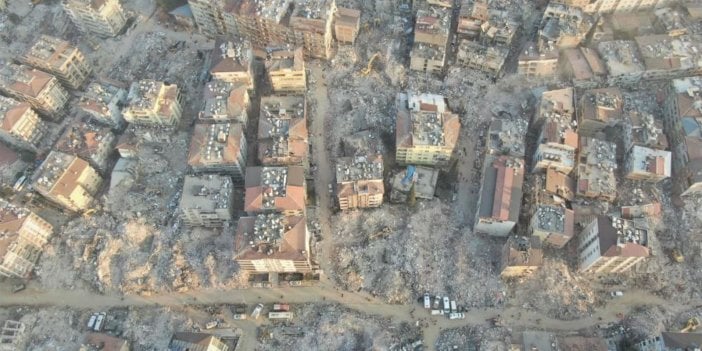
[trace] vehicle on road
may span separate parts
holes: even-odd
[[[450,311],[450,302],[448,297],[443,297],[443,307],[444,311]]]
[[[257,319],[259,318],[263,308],[263,304],[259,303],[260,304],[257,304],[251,314],[251,315],[253,319]]]
[[[289,320],[293,318],[293,312],[269,312],[268,317],[270,319],[287,319]]]
[[[247,319],[247,315],[242,313],[232,314],[234,320],[245,320]]]
[[[302,281],[290,281],[289,284],[291,286],[302,286]]]
[[[458,312],[457,305],[456,306],[456,302],[457,301],[454,300],[450,301],[450,305],[452,313],[453,312]]]
[[[449,319],[453,320],[458,319],[465,319],[465,314],[463,313],[450,313],[449,315]]]
[[[431,299],[429,295],[430,294],[425,294],[424,297],[424,308],[427,309],[431,308]]]
[[[21,283],[18,284],[14,285],[13,284],[12,291],[13,293],[17,293],[24,290],[26,288],[25,284]]]
[[[611,291],[611,296],[614,297],[622,297],[624,295],[622,291],[613,291],[612,293]]]
[[[433,309],[435,310],[431,310],[431,315],[444,315],[444,311],[443,310],[439,310]]]

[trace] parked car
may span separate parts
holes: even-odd
[[[453,320],[456,319],[464,319],[465,317],[464,313],[450,313],[449,315],[449,319]]]
[[[252,312],[251,315],[253,319],[258,319],[263,308],[263,304],[260,303],[256,305],[256,306]]]
[[[621,291],[613,291],[612,293],[611,291],[611,296],[614,297],[621,297],[623,296],[623,292]]]
[[[238,314],[233,314],[233,319],[236,320],[245,320],[247,319],[247,315],[242,313],[236,313]]]

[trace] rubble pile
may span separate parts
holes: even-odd
[[[54,6],[50,4],[44,4],[40,3],[32,7],[27,5],[32,2],[17,2],[14,4],[9,4],[8,11],[3,11],[0,15],[0,59],[9,59],[20,56],[25,52],[29,45],[33,44],[39,36],[44,34],[55,36],[61,36],[67,34],[68,30],[74,28],[61,6]],[[16,15],[20,20],[17,24],[10,20],[10,12]]]
[[[627,337],[634,342],[638,342],[648,338],[652,335],[660,335],[661,332],[666,331],[666,329],[663,323],[666,319],[666,313],[662,307],[655,306],[644,306],[638,308],[630,313],[623,322],[627,332]]]
[[[296,305],[294,310],[295,318],[293,324],[272,324],[263,326],[259,329],[257,350],[303,349],[328,350],[371,350],[390,349],[402,345],[407,345],[421,338],[420,329],[406,323],[398,324],[393,323],[390,319],[368,316],[336,304]]]
[[[435,346],[437,350],[442,351],[455,350],[455,346],[462,347],[468,345],[476,345],[478,350],[487,350],[504,351],[508,350],[508,345],[506,341],[509,337],[510,331],[504,328],[498,327],[472,326],[442,330],[436,342]]]
[[[17,347],[18,350],[22,349],[27,350],[78,350],[82,342],[83,338],[81,330],[84,325],[79,311],[64,309],[49,308],[47,309],[39,309],[31,311],[26,310],[22,311],[23,314],[19,321],[25,324],[26,328],[24,334],[20,340],[18,345],[24,345],[24,347]]]

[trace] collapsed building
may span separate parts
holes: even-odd
[[[540,240],[536,237],[511,236],[502,248],[500,271],[501,278],[512,278],[528,276],[532,274],[543,265],[543,252]]]
[[[404,172],[397,173],[392,179],[390,197],[390,202],[403,203],[408,201],[413,192],[415,199],[433,199],[435,194],[436,185],[438,180],[439,171],[433,168],[427,167],[409,165]]]
[[[579,236],[578,250],[579,262],[579,270],[583,272],[602,274],[609,273],[620,273],[628,271],[651,255],[648,246],[648,227],[644,220],[629,220],[621,218],[602,216],[598,216],[585,227]]]
[[[689,332],[661,332],[660,334],[640,342],[636,344],[637,350],[646,351],[675,350],[693,350],[702,344],[702,334]]]
[[[0,143],[0,188],[7,189],[20,190],[25,186],[28,179],[22,176],[27,169],[29,165],[28,163],[21,159],[19,154],[2,143]]]
[[[294,49],[282,48],[283,49],[272,50],[267,55],[265,62],[265,67],[266,75],[271,87],[274,92],[284,93],[297,92],[302,93],[306,91],[306,73],[303,53],[301,48]]]
[[[414,42],[410,55],[410,69],[415,71],[426,72],[437,74],[442,74],[446,65],[448,45],[451,41],[452,33],[451,31],[453,10],[450,5],[446,7],[427,4],[427,5],[417,11],[416,20],[414,31]]]
[[[281,213],[258,214],[254,217],[243,217],[239,219],[235,241],[236,261],[242,270],[257,273],[282,272],[310,272],[312,268],[309,252],[310,233],[307,229],[305,217],[300,215],[287,216]]]
[[[575,165],[575,155],[578,145],[578,135],[574,129],[574,90],[569,88],[543,92],[535,121],[541,124],[536,150],[533,159],[533,170],[545,170],[549,168],[553,168],[567,174],[571,172]]]
[[[383,203],[384,190],[383,171],[383,159],[382,155],[360,155],[352,157],[343,157],[337,159],[336,172],[336,196],[341,210],[378,207]]]
[[[90,166],[96,169],[102,174],[106,174],[108,170],[108,162],[113,152],[116,138],[109,128],[102,127],[89,123],[80,122],[75,124],[68,126],[57,142],[54,149],[64,153],[75,155],[89,162]]]
[[[348,44],[353,44],[357,38],[360,28],[360,24],[361,12],[358,8],[358,4],[348,0],[336,1],[337,10],[334,14],[334,18],[333,22],[334,28],[334,37],[338,42]]]
[[[96,35],[102,37],[114,37],[119,34],[126,24],[127,19],[119,0],[66,0],[61,3],[65,11],[72,21],[82,32]]]
[[[431,94],[416,94],[410,93],[406,94],[400,93],[397,97],[396,144],[396,161],[400,164],[426,165],[444,167],[450,163],[460,131],[460,120],[458,115],[451,112],[448,108],[448,104],[443,96]]]
[[[515,226],[519,218],[523,192],[524,170],[524,159],[507,156],[495,156],[487,155],[484,163],[481,187],[479,194],[474,228],[475,232],[498,236],[507,236]]]
[[[45,220],[34,213],[24,208],[17,207],[0,199],[0,275],[7,277],[27,278],[32,272],[39,259],[44,246],[53,233],[53,226]]]
[[[248,124],[249,107],[251,103],[247,86],[216,79],[214,79],[205,85],[203,96],[204,102],[204,109],[198,113],[198,119],[204,122],[237,122],[246,125]]]
[[[524,158],[525,154],[525,147],[526,135],[528,131],[528,121],[518,118],[514,119],[510,118],[496,118],[492,120],[488,129],[486,145],[488,154],[495,155],[508,155],[520,158]]]
[[[640,146],[660,150],[668,150],[670,147],[667,136],[664,132],[664,124],[662,120],[656,118],[650,113],[638,111],[633,111],[629,113],[628,118],[630,123],[624,123],[623,128],[622,142],[626,150],[630,150],[634,146]]]
[[[0,329],[0,350],[5,351],[12,351],[16,350],[21,339],[25,334],[26,325],[20,321],[10,320],[5,320],[2,329]],[[0,0],[0,9],[2,8],[2,4]]]
[[[575,48],[581,44],[589,33],[594,25],[594,21],[592,17],[586,14],[579,8],[556,3],[549,3],[544,12],[544,15],[539,27],[538,46],[539,50],[543,52],[555,47],[557,49]]]
[[[258,157],[263,165],[297,165],[304,166],[307,160],[309,146],[306,113],[306,101],[304,96],[298,95],[277,96],[262,96],[260,106],[260,116],[258,126]]]
[[[303,215],[305,211],[306,193],[306,185],[304,172],[304,168],[297,166],[289,166],[287,167],[248,167],[246,172],[244,209],[248,214],[279,212],[291,216],[299,216]]]
[[[193,227],[197,226],[208,227],[221,227],[225,224],[233,220],[233,184],[231,178],[224,176],[208,174],[210,175],[195,176],[187,175],[184,180],[182,196],[180,200],[180,209],[183,221],[188,226]]]
[[[11,98],[0,96],[0,138],[7,143],[24,149],[35,150],[48,130],[48,126],[41,120],[28,103],[17,101]]]
[[[68,100],[68,94],[61,86],[57,78],[47,73],[26,66],[9,63],[3,66],[0,70],[0,92],[1,92],[20,101],[29,103],[36,111],[45,115],[49,120],[61,120],[59,113]]]
[[[88,162],[76,156],[57,151],[51,151],[35,174],[34,189],[41,195],[60,206],[72,211],[83,211],[91,208],[103,180],[95,169],[90,166]]]
[[[616,159],[616,144],[597,139],[584,137],[580,139],[577,170],[577,195],[584,197],[604,200],[610,202],[614,201],[617,195],[615,171],[618,166]]]
[[[576,192],[575,185],[575,179],[568,174],[564,173],[550,167],[546,172],[545,184],[543,190],[548,196],[561,198],[566,201],[572,201],[575,197]]]
[[[242,85],[251,92],[255,92],[255,81],[256,73],[254,70],[254,61],[253,52],[250,43],[246,41],[235,42],[226,40],[219,36],[215,42],[211,56],[209,72],[213,79],[231,83],[238,85]]]
[[[247,149],[247,145],[242,125],[237,123],[219,123],[217,124],[196,124],[194,128],[190,145],[188,157],[188,165],[195,173],[216,173],[225,174],[233,178],[236,183],[243,183],[245,172]]]
[[[174,126],[180,121],[182,112],[178,87],[174,85],[152,80],[143,80],[132,83],[127,99],[128,106],[123,110],[124,117],[126,121],[139,125],[154,126]]]
[[[494,47],[492,46],[488,47],[478,43],[470,41],[464,39],[460,41],[456,55],[456,62],[464,66],[482,71],[496,78],[502,77],[503,71],[503,67],[506,59],[509,54],[509,49],[501,46]]]
[[[42,35],[20,59],[23,63],[53,75],[61,81],[65,86],[74,89],[78,89],[85,83],[92,71],[89,61],[85,57],[82,52],[68,42],[64,40],[46,35]]]
[[[563,248],[574,236],[574,219],[575,221],[574,211],[563,206],[559,205],[541,203],[537,205],[529,224],[529,231],[531,235],[539,238],[544,243],[556,248]]]
[[[608,74],[608,83],[612,84],[629,83],[639,81],[645,69],[644,65],[634,41],[624,40],[615,40],[611,41],[604,41],[597,44],[597,49],[607,68]]]
[[[111,85],[97,82],[93,82],[88,85],[78,101],[77,106],[84,112],[88,114],[96,121],[107,125],[116,130],[124,128],[125,123],[121,107],[126,100],[127,94],[127,90]]]

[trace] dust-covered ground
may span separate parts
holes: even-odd
[[[510,330],[502,327],[494,327],[478,326],[470,327],[465,327],[442,330],[435,344],[436,351],[446,351],[459,349],[463,349],[469,345],[474,345],[478,350],[505,351],[509,350]]]

